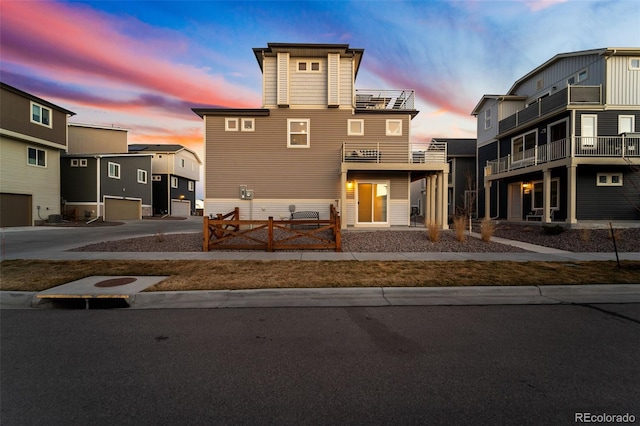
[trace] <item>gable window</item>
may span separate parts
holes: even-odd
[[[193,192],[194,191],[195,183],[196,182],[190,181],[188,183],[188,190]]]
[[[348,122],[348,135],[364,135],[364,120],[360,119],[349,119]]]
[[[578,73],[577,80],[579,82],[581,82],[587,79],[588,75],[588,74],[587,70],[583,70]]]
[[[536,81],[536,90],[540,90],[542,89],[544,85],[544,82],[543,78],[541,78]]]
[[[596,186],[623,186],[623,177],[622,173],[597,173]]]
[[[178,188],[178,178],[176,177],[171,177],[171,187],[174,188]]]
[[[31,102],[31,122],[48,127],[52,127],[51,119],[52,115],[51,109],[48,108],[33,102]]]
[[[484,125],[484,129],[486,130],[491,128],[492,127],[491,118],[491,109],[487,109],[486,111],[485,109]]]
[[[255,119],[253,118],[243,118],[241,121],[241,131],[247,131],[251,132],[254,131],[255,127]]]
[[[238,131],[238,119],[236,118],[225,118],[225,131]]]
[[[635,115],[618,115],[618,134],[626,133],[630,133],[634,132],[635,126]]]
[[[120,179],[120,166],[118,163],[108,162],[108,176],[109,178]]]
[[[568,85],[572,85],[575,84],[576,78],[575,80],[575,76],[572,76],[567,79],[567,81]]]
[[[297,148],[309,148],[310,144],[310,136],[309,132],[310,124],[310,119],[287,119],[288,127],[288,147]]]
[[[542,180],[537,182],[533,182],[533,192],[532,209],[543,209],[544,198],[543,193],[543,184]],[[558,198],[559,180],[557,179],[552,179],[550,183],[550,188],[551,192],[550,197],[550,209],[559,209],[559,196]]]
[[[318,61],[298,61],[297,64],[297,71],[300,72],[320,72],[320,62]]]
[[[137,182],[139,183],[146,184],[147,182],[147,172],[146,170],[138,169],[137,172]]]
[[[630,58],[629,61],[629,69],[632,70],[636,70],[634,71],[640,70],[640,58]]]
[[[389,136],[402,136],[402,120],[392,119],[388,120],[386,120],[386,135]]]
[[[185,167],[185,159],[180,159],[180,167],[183,168]]]
[[[28,147],[28,164],[30,165],[42,167],[46,167],[46,151],[36,148]]]
[[[535,148],[537,140],[537,130],[532,131],[527,133],[519,136],[512,139],[512,161],[514,162],[521,161],[526,159],[533,158],[535,154]]]

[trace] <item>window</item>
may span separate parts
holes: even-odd
[[[183,168],[185,167],[185,159],[180,159],[180,167]]]
[[[534,155],[534,149],[536,145],[537,136],[537,132],[534,130],[530,132],[512,139],[512,159],[514,162],[533,157]]]
[[[51,119],[52,117],[51,109],[45,107],[31,101],[31,122],[34,123],[49,127],[52,127]]]
[[[162,179],[163,178],[159,175],[152,175],[152,181],[161,181]]]
[[[225,118],[225,131],[238,131],[238,119],[236,118]]]
[[[588,75],[587,70],[583,70],[578,73],[577,81],[580,82],[581,82],[587,79]]]
[[[594,148],[596,140],[597,132],[597,115],[581,115],[581,144],[582,148]]]
[[[320,72],[320,62],[316,61],[298,61],[297,64],[297,71],[300,72]]]
[[[596,186],[623,186],[623,173],[597,173]]]
[[[349,119],[348,122],[348,135],[364,135],[364,120],[360,119]]]
[[[36,148],[28,147],[28,164],[30,165],[42,167],[46,167],[46,151]]]
[[[146,184],[147,182],[147,172],[146,170],[138,169],[137,172],[137,182],[139,183]]]
[[[196,182],[190,181],[188,183],[188,190],[192,192],[194,191],[195,183]]]
[[[116,163],[110,162],[108,164],[108,177],[111,178],[120,179],[120,165]]]
[[[542,209],[544,201],[543,190],[543,184],[542,180],[537,182],[533,182],[533,192],[532,209]],[[559,196],[558,198],[559,190],[559,179],[552,179],[550,183],[551,194],[550,195],[550,209],[559,209]]]
[[[389,136],[401,136],[402,134],[402,120],[398,120],[392,119],[394,120],[386,120],[386,135]]]
[[[255,119],[253,118],[243,118],[241,121],[241,131],[246,131],[253,132],[255,128]]]
[[[79,160],[77,159],[71,159],[70,164],[71,167],[79,167]]]
[[[171,187],[174,188],[178,188],[178,178],[176,177],[171,177]]]
[[[618,134],[634,132],[635,126],[635,115],[618,115]]]
[[[543,78],[539,78],[536,82],[536,90],[540,90],[542,89],[544,85],[544,81]]]
[[[629,69],[632,70],[640,70],[640,58],[630,58],[629,61]]]
[[[492,127],[491,118],[491,109],[487,109],[486,111],[485,109],[485,114],[484,120],[485,118],[484,129],[486,130],[491,128]]]
[[[310,144],[310,134],[309,130],[310,126],[310,119],[287,119],[288,127],[288,147],[301,148],[309,148]]]
[[[575,80],[575,76],[570,76],[572,77],[569,77],[567,81],[568,85],[571,85],[575,84],[576,78]]]
[[[88,161],[87,163],[87,159],[79,159],[79,166],[82,167],[87,167]]]

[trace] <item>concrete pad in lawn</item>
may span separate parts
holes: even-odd
[[[79,298],[83,299],[104,298],[119,298],[128,299],[130,295],[141,292],[147,288],[162,281],[168,277],[164,276],[91,276],[82,279],[48,289],[37,293],[35,298],[42,299],[70,299]]]

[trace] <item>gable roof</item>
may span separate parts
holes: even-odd
[[[177,144],[132,144],[128,146],[129,152],[147,153],[172,153],[174,154],[184,150],[190,153],[195,157],[199,164],[203,164],[202,163],[197,154],[193,151],[181,145]]]
[[[71,111],[50,102],[29,93],[21,90],[10,85],[2,82],[0,82],[0,87],[3,89],[11,92],[26,98],[36,102],[42,105],[61,112],[71,116],[76,115],[75,113]]]

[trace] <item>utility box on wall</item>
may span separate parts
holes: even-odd
[[[252,189],[248,189],[246,185],[240,185],[240,198],[244,200],[249,200],[253,199],[253,191]]]

